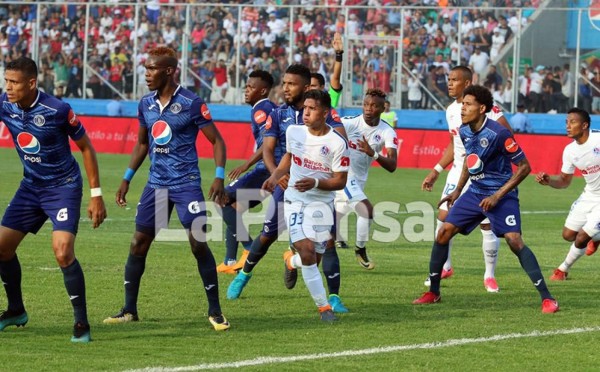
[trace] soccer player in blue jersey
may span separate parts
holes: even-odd
[[[53,222],[52,247],[57,261],[63,273],[64,283],[74,310],[75,325],[71,341],[87,343],[91,340],[87,312],[84,274],[74,252],[74,243],[78,228],[82,198],[82,179],[78,164],[71,153],[69,142],[70,137],[81,151],[91,193],[88,215],[92,220],[92,227],[97,228],[107,216],[102,196],[96,153],[82,125],[69,105],[37,89],[37,67],[34,61],[24,56],[8,63],[5,68],[5,85],[6,93],[0,96],[0,117],[11,133],[19,157],[24,167],[24,177],[15,195],[6,210],[0,226],[0,275],[7,295],[8,309],[0,313],[0,332],[9,325],[23,326],[29,321],[24,306],[21,289],[21,267],[15,251],[28,232],[36,234],[48,218]]]
[[[283,78],[283,89],[285,104],[274,110],[267,120],[263,141],[263,161],[271,173],[276,169],[282,157],[286,152],[286,129],[291,125],[303,125],[303,117],[304,93],[310,89],[310,70],[305,66],[298,64],[288,66]],[[285,224],[282,205],[284,190],[280,185],[274,189],[273,198],[267,209],[267,216],[260,236],[253,240],[250,251],[243,268],[229,286],[227,293],[227,299],[237,299],[252,276],[252,270],[267,252],[271,245],[285,228]],[[323,266],[323,271],[327,277],[330,296],[334,296],[338,300],[340,280],[339,269],[339,260],[335,249],[326,249],[325,255],[329,254],[337,256],[327,261],[328,264]],[[346,137],[344,129],[339,117],[332,109],[326,120],[327,124]],[[334,248],[332,242],[329,248]],[[293,274],[297,274],[295,269]]]
[[[251,242],[248,233],[238,221],[244,211],[243,204],[251,208],[259,204],[261,200],[244,200],[245,203],[237,203],[237,197],[245,198],[243,191],[251,189],[260,190],[265,180],[270,177],[270,173],[262,160],[262,149],[263,135],[268,115],[278,106],[268,99],[274,81],[270,73],[262,70],[256,70],[250,73],[245,90],[245,102],[252,106],[251,115],[251,126],[257,149],[250,158],[230,172],[228,176],[232,181],[225,189],[227,200],[222,210],[223,219],[226,225],[226,237],[225,241],[226,251],[224,262],[217,266],[217,271],[229,274],[234,274],[241,269],[248,254]],[[238,245],[238,241],[242,243],[244,251],[240,259],[236,261]],[[255,163],[255,167],[251,171],[241,176],[245,172]]]
[[[125,268],[124,280],[125,304],[119,313],[104,320],[106,324],[124,323],[138,320],[137,302],[141,278],[145,269],[146,258],[152,242],[161,228],[166,228],[171,211],[176,208],[180,221],[186,230],[208,300],[209,321],[216,331],[226,330],[231,326],[221,312],[218,290],[218,283],[215,259],[206,242],[205,235],[206,212],[196,149],[196,139],[200,131],[213,146],[216,174],[208,194],[209,199],[221,204],[224,192],[224,169],[226,158],[225,144],[213,122],[208,107],[202,99],[176,83],[175,78],[178,63],[175,50],[164,47],[159,47],[150,51],[145,64],[147,86],[151,92],[142,98],[138,107],[139,130],[138,141],[134,147],[129,164],[116,195],[116,203],[123,208],[126,204],[126,197],[132,177],[148,154],[151,163],[148,181],[137,206],[136,227]]]
[[[521,235],[521,222],[517,187],[527,176],[531,170],[528,160],[508,129],[486,116],[493,106],[492,94],[484,87],[473,85],[465,89],[462,103],[461,114],[463,125],[459,128],[459,133],[466,150],[466,158],[456,190],[439,202],[447,202],[451,208],[447,217],[437,235],[433,245],[429,268],[430,290],[414,301],[413,304],[431,304],[440,301],[440,280],[443,267],[448,255],[448,243],[457,233],[468,234],[486,217],[490,220],[492,229],[496,236],[504,237],[513,253],[517,256],[521,265],[542,297],[542,313],[553,313],[559,310],[558,304],[548,290],[535,255],[525,244]],[[461,193],[469,178],[472,183],[462,196]],[[518,167],[513,175],[511,163]]]

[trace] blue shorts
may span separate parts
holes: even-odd
[[[66,231],[76,235],[78,231],[78,225],[80,218],[80,213],[82,198],[82,186],[70,187],[38,188],[22,182],[15,195],[6,210],[1,223],[2,226],[22,232],[26,234],[31,233],[36,234],[48,218],[53,222],[53,231]]]
[[[461,234],[468,234],[476,228],[485,217],[489,218],[492,230],[496,236],[502,237],[505,233],[514,232],[521,233],[521,225],[519,201],[517,193],[513,191],[501,198],[496,206],[492,209],[486,212],[479,206],[480,202],[488,196],[473,193],[468,190],[461,195],[450,209],[449,213],[445,221],[459,227]]]
[[[202,226],[205,226],[206,220],[206,207],[204,204],[204,197],[200,187],[194,185],[172,190],[164,189],[156,189],[146,186],[144,189],[137,207],[136,220],[136,230],[154,236],[161,228],[167,228],[173,208],[175,206],[180,221],[184,228],[191,229],[192,225],[197,218],[203,218]]]
[[[255,168],[238,179],[233,181],[227,186],[225,188],[225,193],[227,194],[230,203],[236,202],[238,199],[236,193],[240,190],[244,189],[259,190],[261,189],[263,184],[270,176],[270,172],[266,168],[262,168],[258,169]],[[252,208],[261,203],[263,200],[251,200],[249,203],[249,207]]]
[[[264,222],[261,234],[266,237],[277,237],[284,231],[287,229],[284,212],[283,204],[285,191],[280,186],[276,186],[272,195],[272,199],[267,208],[266,214],[267,218]]]

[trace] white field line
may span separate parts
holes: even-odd
[[[564,329],[549,331],[533,331],[529,333],[516,333],[486,337],[455,339],[444,341],[419,344],[391,346],[356,350],[351,350],[329,353],[324,353],[300,355],[283,357],[258,357],[254,359],[243,360],[235,362],[199,364],[197,365],[177,367],[148,367],[141,369],[126,371],[129,372],[174,372],[193,371],[215,369],[234,368],[306,361],[312,361],[316,360],[377,354],[408,351],[419,349],[435,349],[439,348],[500,341],[505,340],[525,338],[554,336],[559,335],[595,332],[600,331],[600,326],[593,327]]]

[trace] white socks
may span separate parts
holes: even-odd
[[[481,232],[483,237],[482,244],[482,248],[484,257],[485,265],[485,270],[484,279],[491,278],[495,277],[495,269],[497,261],[498,254],[500,242],[499,240],[491,230],[483,230],[482,228]]]
[[[586,249],[587,248],[580,249],[576,247],[575,248],[574,242],[571,246],[566,258],[564,262],[559,266],[559,270],[563,271],[564,272],[568,272],[570,268],[578,259],[584,255],[585,255]]]
[[[316,264],[311,265],[302,265],[302,273],[303,279],[307,288],[313,299],[317,307],[322,307],[328,305],[328,302],[325,288],[324,287],[322,278]]]

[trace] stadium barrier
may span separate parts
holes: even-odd
[[[449,132],[440,130],[405,129],[395,129],[399,139],[398,168],[411,168],[430,169],[437,163],[449,141]],[[114,118],[91,116],[79,116],[97,152],[101,153],[130,154],[137,140],[138,122],[136,118]],[[570,141],[565,135],[516,134],[516,139],[525,152],[532,167],[532,174],[542,171],[552,174],[559,174],[562,162],[562,150]],[[254,142],[250,125],[243,122],[222,122],[216,121],[216,125],[226,143],[228,159],[247,159],[254,151]],[[200,158],[213,158],[212,146],[203,136],[199,134],[197,144],[198,153]],[[4,123],[0,122],[0,147],[13,147],[13,141]],[[76,150],[76,146],[72,142],[72,149]]]

